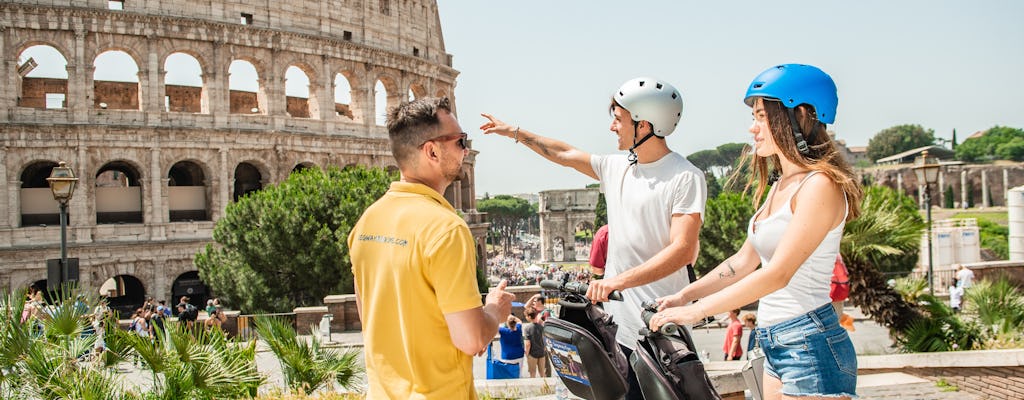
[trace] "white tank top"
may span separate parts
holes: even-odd
[[[759,327],[767,327],[810,312],[825,304],[830,303],[830,283],[846,220],[845,215],[843,221],[837,226],[829,231],[818,246],[798,269],[786,286],[760,299],[757,317]],[[750,220],[747,232],[753,246],[760,257],[762,268],[767,268],[784,232],[793,218],[791,202],[806,181],[819,171],[812,171],[799,182],[798,186],[784,206],[763,220],[754,222],[768,203],[763,204]]]

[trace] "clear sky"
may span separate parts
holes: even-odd
[[[955,128],[960,142],[971,133],[998,125],[1024,128],[1024,114],[1019,103],[1024,95],[1024,2],[1015,0],[937,1],[731,1],[507,1],[438,0],[446,51],[454,56],[453,67],[460,71],[455,92],[460,121],[479,153],[475,170],[478,196],[582,187],[593,181],[573,170],[550,163],[526,148],[502,137],[481,135],[482,111],[537,133],[556,138],[592,153],[616,153],[607,107],[611,94],[623,82],[636,76],[653,76],[674,84],[684,95],[684,111],[678,130],[667,139],[671,148],[684,155],[726,143],[749,141],[750,111],[741,101],[751,78],[773,65],[792,62],[816,65],[834,77],[840,93],[835,132],[851,146],[865,146],[878,131],[899,124],[919,124],[947,140]]]

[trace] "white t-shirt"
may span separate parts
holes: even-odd
[[[951,286],[949,289],[949,303],[951,308],[960,308],[962,301],[962,297],[964,293],[964,289],[960,287],[956,286]]]
[[[705,178],[702,172],[678,153],[672,152],[652,163],[630,165],[625,155],[592,155],[591,165],[599,179],[606,199],[609,229],[605,278],[611,278],[648,260],[670,244],[670,223],[673,214],[703,214],[707,195]],[[604,309],[613,315],[618,325],[617,341],[631,349],[635,348],[639,336],[638,331],[645,326],[641,318],[641,303],[678,292],[690,282],[684,265],[679,265],[680,269],[661,280],[642,286],[623,290],[624,301],[610,301],[604,304]]]
[[[971,287],[973,283],[974,275],[973,271],[966,267],[956,272],[956,277],[958,281],[958,286],[962,288],[966,289]]]

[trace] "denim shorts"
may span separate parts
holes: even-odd
[[[782,381],[782,394],[790,396],[856,396],[857,362],[855,350],[846,330],[839,325],[838,318],[831,304],[827,304],[808,313],[766,328],[756,328],[756,339],[766,356],[764,367],[766,373]]]

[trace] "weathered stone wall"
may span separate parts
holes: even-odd
[[[942,169],[938,183],[931,188],[931,206],[945,207],[946,187],[953,188],[953,200],[955,208],[965,208],[965,204],[973,203],[975,207],[990,206],[1006,206],[1006,191],[1015,187],[1024,185],[1024,163],[1008,162],[1000,162],[993,164],[947,165]],[[880,166],[863,172],[875,182],[895,189],[900,188],[903,192],[916,197],[922,196],[923,187],[919,187],[914,171],[910,165]]]
[[[196,271],[191,257],[211,239],[213,226],[238,191],[282,182],[297,165],[322,168],[355,165],[395,168],[384,127],[375,125],[374,85],[379,81],[385,85],[390,106],[406,98],[411,89],[419,95],[447,95],[451,98],[457,74],[444,50],[435,1],[355,2],[301,0],[253,5],[243,1],[145,0],[125,2],[125,11],[109,11],[106,0],[25,1],[0,2],[0,92],[0,175],[4,190],[0,198],[0,286],[18,287],[46,278],[45,259],[59,257],[59,227],[22,224],[22,174],[46,164],[65,160],[81,180],[69,204],[68,256],[80,258],[81,285],[92,290],[114,275],[131,275],[142,281],[146,295],[171,300],[171,286],[181,274]],[[96,217],[107,204],[99,197],[98,174],[113,167],[131,176],[131,187],[140,193],[139,223],[104,223]],[[198,167],[202,188],[199,197],[206,205],[211,221],[171,220],[170,170],[184,161]],[[50,45],[66,59],[67,79],[23,79],[17,72],[19,55],[29,46]],[[455,207],[470,215],[473,234],[482,237],[486,223],[475,213],[474,176],[475,150],[465,159],[463,178],[445,194]],[[94,81],[96,57],[110,50],[126,52],[138,67],[138,84]],[[203,87],[166,86],[166,58],[175,53],[187,53],[199,61]],[[229,90],[229,67],[234,60],[248,61],[257,69],[259,90],[254,93]],[[285,72],[291,65],[300,68],[309,78],[310,99],[289,100],[285,94]],[[334,104],[334,80],[341,74],[351,87],[351,105]],[[46,92],[67,93],[62,109],[44,109]],[[252,24],[242,25],[240,13],[252,14]],[[258,181],[240,183],[253,175]],[[256,173],[238,168],[252,166]]]
[[[18,99],[18,106],[22,107],[41,108],[46,108],[46,93],[67,93],[67,80],[50,78],[24,78],[22,82],[22,94]]]
[[[139,110],[139,87],[138,83],[130,82],[114,82],[94,81],[94,100],[95,108],[114,110]]]

